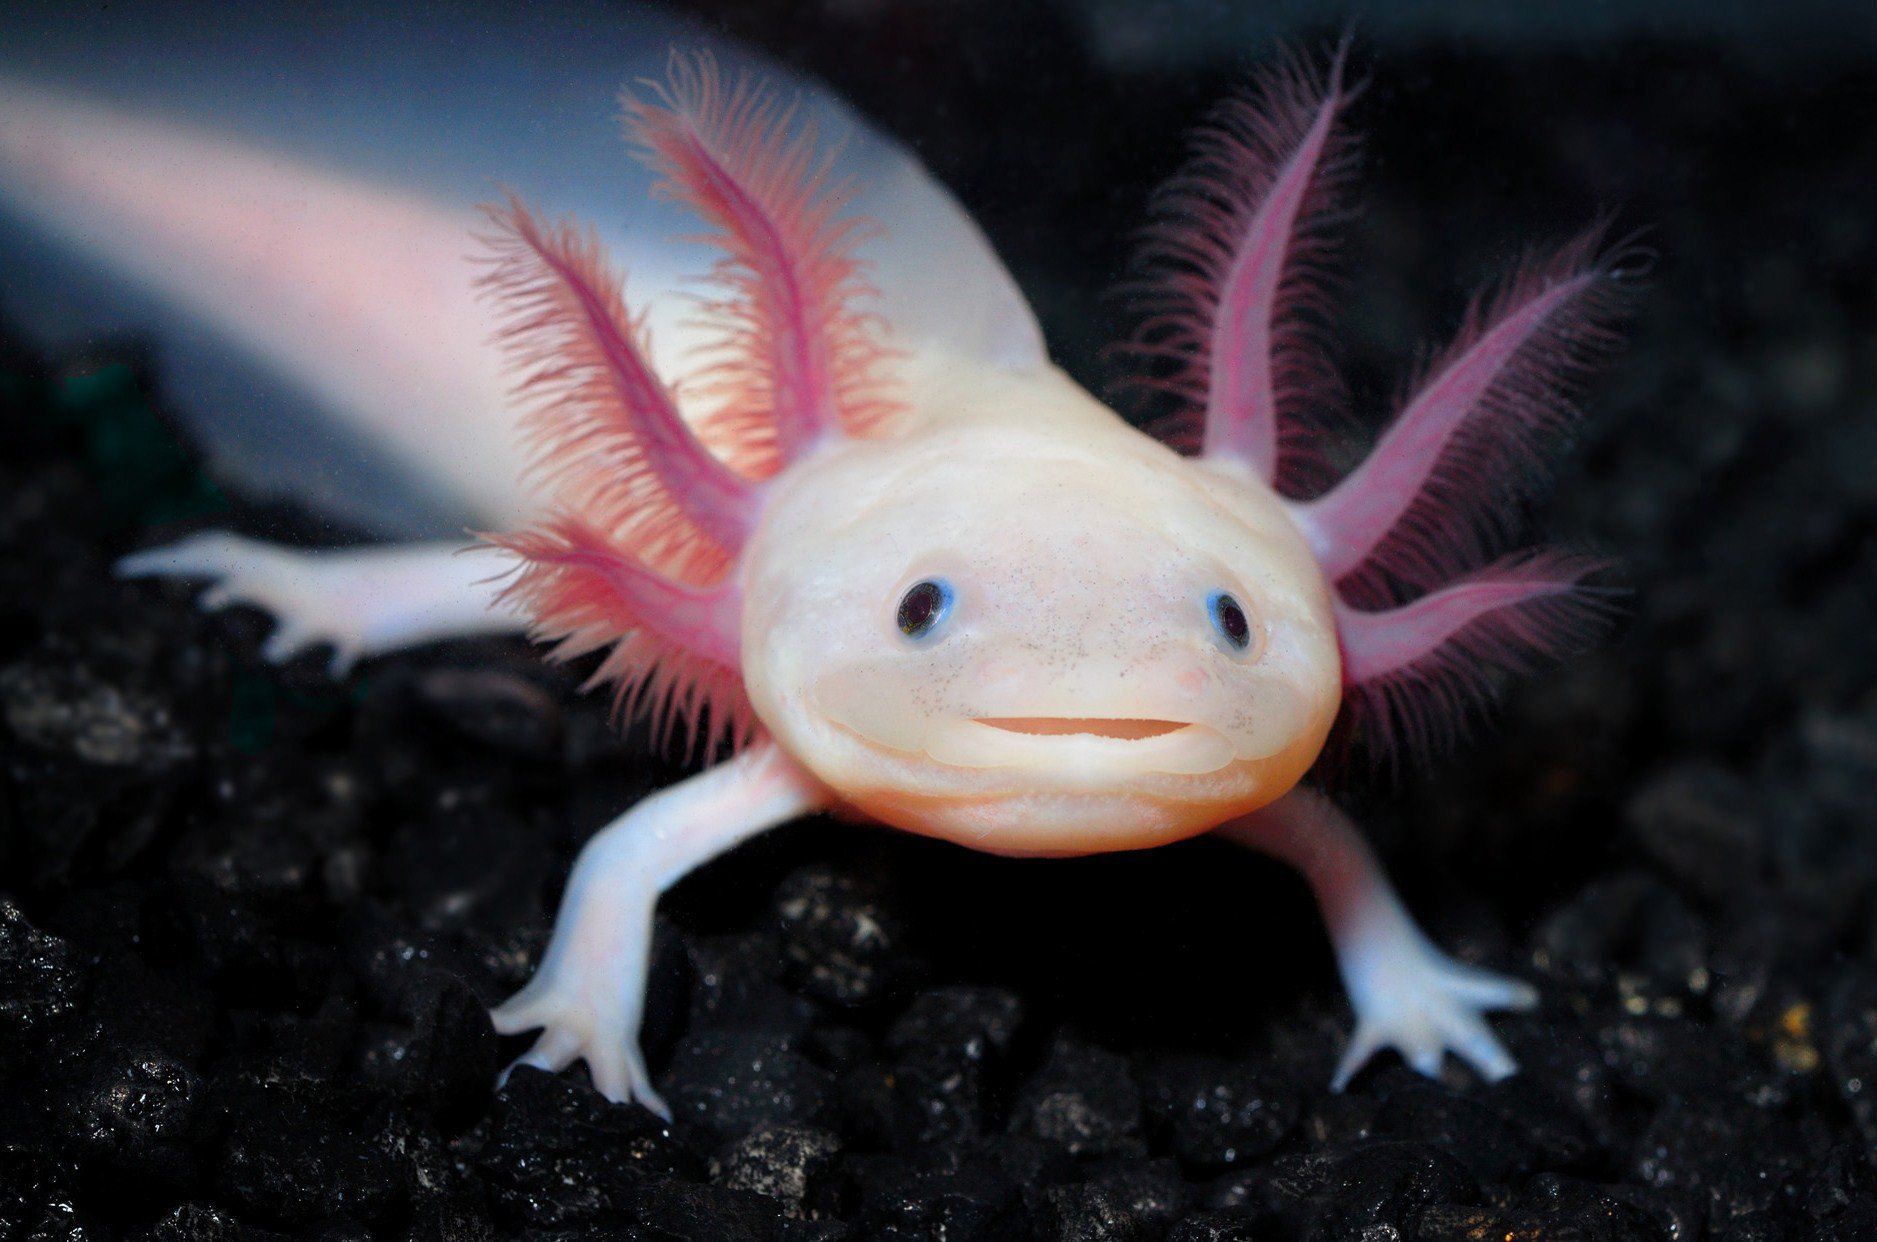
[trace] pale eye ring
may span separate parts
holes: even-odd
[[[952,606],[955,592],[944,578],[927,578],[916,583],[901,596],[896,615],[896,625],[906,637],[917,640],[926,638],[947,618]]]
[[[1229,592],[1214,590],[1208,594],[1206,601],[1207,612],[1215,630],[1232,651],[1241,652],[1249,648],[1253,637],[1251,620],[1242,605]]]

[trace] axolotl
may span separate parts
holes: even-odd
[[[378,189],[223,141],[205,154],[197,134],[1,78],[0,184],[15,212],[135,221],[177,160],[248,205],[284,193],[316,236],[354,206],[381,214],[319,272],[281,262],[317,303],[347,264],[441,262],[449,243],[488,254],[427,288],[394,270],[420,329],[388,343],[365,338],[303,356],[264,323],[249,342],[360,419],[388,360],[440,375],[477,367],[479,427],[435,411],[459,393],[415,394],[386,438],[414,451],[465,434],[497,447],[458,472],[511,498],[486,537],[501,563],[438,544],[309,555],[212,532],[128,557],[124,573],[212,577],[210,603],[249,602],[276,612],[275,657],[327,640],[342,662],[443,635],[530,626],[562,659],[592,653],[626,710],[649,711],[730,749],[730,757],[634,806],[591,838],[575,862],[548,949],[530,984],[491,1012],[500,1033],[541,1032],[519,1062],[555,1071],[582,1060],[601,1093],[666,1112],[638,1047],[653,911],[662,891],[694,867],[773,825],[825,810],[1007,856],[1059,856],[1142,849],[1211,832],[1294,864],[1317,894],[1357,1022],[1331,1084],[1338,1089],[1383,1048],[1432,1075],[1449,1051],[1491,1079],[1516,1067],[1483,1015],[1535,1003],[1530,984],[1449,958],[1415,926],[1353,823],[1306,780],[1345,712],[1372,749],[1417,754],[1436,744],[1499,677],[1577,640],[1598,612],[1589,561],[1549,551],[1502,557],[1505,497],[1529,477],[1540,439],[1575,418],[1570,389],[1612,341],[1624,280],[1594,232],[1520,265],[1472,306],[1455,341],[1431,359],[1365,459],[1338,481],[1307,490],[1324,436],[1315,417],[1342,400],[1321,348],[1323,272],[1354,160],[1341,49],[1322,67],[1293,56],[1219,107],[1193,140],[1191,160],[1154,202],[1134,349],[1190,418],[1185,454],[1125,422],[1047,361],[1014,284],[944,192],[890,146],[888,212],[868,220],[808,118],[755,76],[683,50],[624,96],[626,131],[662,199],[696,214],[718,254],[707,296],[680,316],[624,282],[594,234],[543,218],[514,196],[491,208],[475,243],[456,208],[403,199],[391,219]],[[148,287],[208,314],[269,258],[193,223],[185,193],[121,262]],[[116,135],[117,172],[97,172],[73,152]],[[487,402],[488,389],[503,354],[518,385],[514,401]],[[345,303],[304,311],[346,341]]]

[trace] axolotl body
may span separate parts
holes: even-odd
[[[591,839],[574,866],[548,952],[528,986],[492,1012],[500,1032],[542,1031],[520,1062],[555,1070],[584,1060],[599,1091],[664,1111],[637,1044],[654,905],[676,878],[755,833],[811,812],[833,811],[1005,855],[1044,856],[1145,848],[1212,831],[1295,864],[1318,895],[1358,1021],[1334,1085],[1386,1047],[1431,1074],[1449,1050],[1492,1078],[1515,1065],[1481,1015],[1534,1002],[1530,985],[1449,959],[1415,928],[1353,824],[1303,784],[1346,706],[1360,710],[1372,745],[1418,749],[1486,691],[1493,675],[1558,649],[1593,618],[1587,562],[1548,552],[1492,561],[1499,523],[1488,506],[1519,476],[1537,433],[1569,421],[1569,381],[1609,343],[1622,282],[1592,235],[1519,267],[1427,369],[1366,459],[1338,483],[1304,499],[1292,477],[1313,442],[1306,410],[1335,396],[1311,330],[1324,245],[1350,165],[1340,51],[1326,72],[1288,62],[1217,112],[1162,199],[1146,261],[1149,319],[1134,347],[1165,362],[1156,378],[1197,416],[1197,454],[1184,455],[1135,429],[1038,356],[1008,308],[982,311],[993,345],[973,350],[878,309],[865,247],[910,221],[856,218],[808,126],[752,77],[724,73],[709,54],[673,53],[667,78],[626,95],[627,130],[664,196],[701,216],[721,254],[701,319],[639,318],[597,239],[544,221],[515,199],[490,210],[492,263],[445,299],[479,285],[518,381],[526,455],[507,463],[531,487],[512,524],[487,536],[504,560],[399,549],[307,556],[212,533],[129,557],[126,572],[215,577],[212,602],[254,601],[282,617],[275,654],[327,639],[348,659],[440,635],[531,624],[563,657],[604,650],[595,680],[614,683],[626,708],[651,710],[733,745],[733,756],[633,807]],[[20,116],[54,116],[61,105],[13,83]],[[698,348],[688,363],[653,345],[665,331]],[[9,151],[47,158],[0,127],[0,170]],[[936,220],[949,202],[932,186],[912,196]],[[985,288],[1011,289],[992,259]]]

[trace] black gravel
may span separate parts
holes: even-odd
[[[493,1076],[520,1045],[495,1038],[482,1011],[526,979],[582,836],[681,771],[521,643],[447,643],[329,679],[316,655],[268,667],[258,614],[201,615],[186,588],[112,579],[113,557],[203,523],[309,543],[344,538],[317,517],[222,496],[163,433],[163,377],[134,340],[57,358],[4,346],[0,545],[0,1240],[593,1237],[728,1242],[743,1239],[1535,1240],[1872,1239],[1877,1224],[1877,124],[1877,77],[1855,51],[1775,59],[1763,49],[1670,39],[1542,48],[1361,47],[1370,196],[1347,248],[1346,361],[1365,411],[1383,409],[1405,362],[1452,325],[1469,289],[1533,240],[1555,242],[1605,210],[1659,253],[1625,352],[1590,397],[1594,414],[1534,525],[1618,559],[1628,615],[1605,646],[1517,689],[1466,749],[1428,774],[1343,789],[1441,943],[1539,982],[1541,1008],[1497,1021],[1524,1072],[1490,1087],[1454,1067],[1431,1083],[1384,1057],[1340,1097],[1325,1088],[1350,1020],[1303,886],[1274,864],[1202,840],[1145,854],[1063,862],[1006,862],[891,833],[813,822],[779,831],[690,877],[660,908],[646,1046],[676,1122],[599,1099],[578,1074]],[[1100,70],[1044,17],[905,67],[929,17],[886,20],[860,6],[804,29],[742,13],[738,28],[848,89],[953,181],[1015,263],[1070,368],[1098,387],[1117,373],[1097,347],[1127,330],[1125,302],[1098,296],[1119,274],[1146,189],[1179,161],[1175,136],[1230,79],[1220,67]]]

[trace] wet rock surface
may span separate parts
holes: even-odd
[[[1533,240],[1557,240],[1607,208],[1659,253],[1623,354],[1587,399],[1592,415],[1535,525],[1617,559],[1627,617],[1605,645],[1521,686],[1452,760],[1396,783],[1340,785],[1437,940],[1538,982],[1540,1009],[1496,1020],[1524,1071],[1490,1086],[1453,1067],[1430,1083],[1384,1057],[1338,1097],[1325,1086],[1349,1022],[1313,908],[1281,868],[1205,841],[1124,857],[1020,863],[822,821],[778,831],[687,879],[661,908],[645,1042],[676,1122],[600,1099],[577,1072],[493,1077],[521,1046],[495,1038],[481,1012],[521,984],[542,951],[561,883],[584,834],[679,772],[521,643],[447,643],[329,678],[316,654],[274,669],[257,655],[268,626],[252,612],[202,615],[187,588],[113,580],[112,558],[204,520],[301,543],[335,538],[313,515],[231,502],[190,470],[135,471],[97,452],[100,426],[143,427],[165,396],[133,345],[50,359],[8,344],[0,362],[9,443],[0,465],[0,1239],[609,1238],[678,1239],[1579,1240],[1864,1239],[1877,1228],[1877,283],[1877,78],[1866,59],[1762,61],[1745,48],[1669,41],[1530,50],[1358,46],[1372,80],[1353,118],[1367,136],[1367,211],[1352,223],[1339,340],[1363,411],[1383,410],[1404,363],[1451,328],[1469,290]],[[980,215],[1034,295],[1064,363],[1097,388],[1114,374],[1096,348],[1128,330],[1124,301],[1105,302],[1148,188],[1178,161],[1174,138],[1232,79],[1224,70],[1101,69],[1068,39],[1021,39],[968,6],[970,66],[875,72],[839,42],[887,53],[905,30],[849,13],[798,29],[726,9],[733,26],[835,82],[916,144]]]

